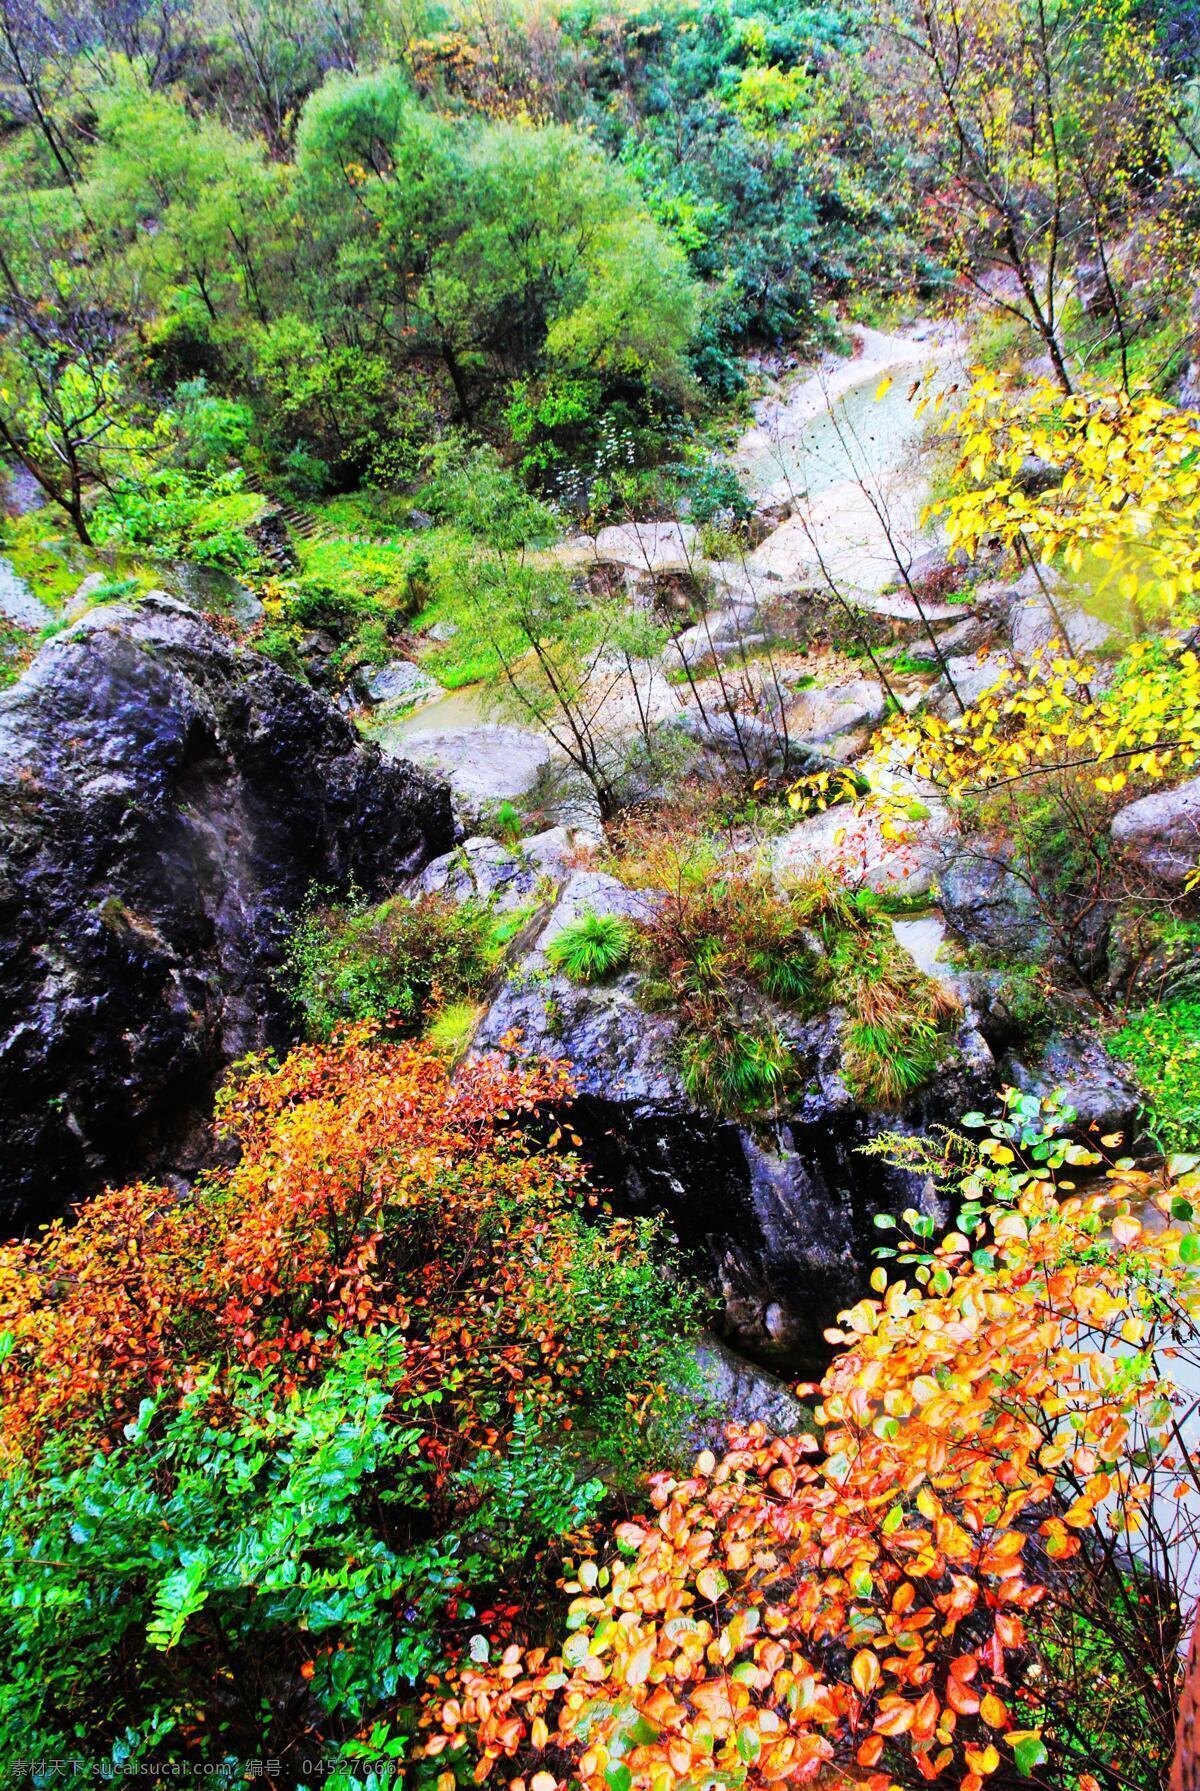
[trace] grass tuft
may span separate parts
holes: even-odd
[[[574,982],[589,984],[604,980],[629,964],[632,946],[632,930],[628,921],[619,916],[587,910],[557,934],[547,947],[547,956],[551,964]]]

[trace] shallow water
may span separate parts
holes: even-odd
[[[484,685],[469,685],[446,693],[432,701],[420,706],[401,716],[382,717],[367,724],[367,730],[384,748],[395,747],[415,734],[454,731],[493,724],[500,719]]]
[[[765,427],[758,427],[741,463],[745,479],[752,489],[814,497],[863,473],[870,476],[890,475],[909,461],[923,432],[924,420],[915,417],[916,399],[907,397],[912,385],[927,371],[928,361],[915,360],[888,368],[893,383],[882,397],[875,398],[881,376],[877,367],[816,414],[793,414],[786,404],[779,407]]]

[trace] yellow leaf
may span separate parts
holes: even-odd
[[[880,1676],[880,1669],[878,1661],[874,1653],[864,1649],[855,1654],[851,1667],[851,1675],[854,1686],[865,1699],[877,1686]]]
[[[644,1683],[648,1679],[653,1657],[653,1649],[651,1644],[646,1644],[635,1652],[626,1664],[624,1672],[624,1683],[630,1687],[635,1687]]]

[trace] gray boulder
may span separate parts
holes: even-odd
[[[1200,860],[1200,778],[1195,778],[1170,790],[1156,791],[1122,808],[1113,820],[1110,834],[1115,845],[1152,877],[1174,888],[1181,888]]]
[[[382,666],[366,668],[359,673],[356,682],[364,699],[374,705],[392,705],[408,707],[429,701],[441,694],[441,688],[433,678],[414,662],[397,658]]]
[[[801,1082],[785,1111],[742,1122],[705,1111],[690,1094],[680,1070],[680,1017],[641,1005],[639,976],[632,970],[599,985],[579,986],[556,971],[546,949],[565,925],[586,910],[643,919],[665,897],[630,890],[602,872],[577,871],[568,879],[538,936],[529,939],[479,1025],[473,1049],[506,1047],[564,1058],[573,1066],[576,1094],[568,1115],[597,1181],[623,1212],[663,1212],[722,1307],[721,1329],[735,1348],[809,1372],[825,1354],[823,1331],[840,1309],[860,1297],[876,1239],[873,1213],[929,1203],[928,1191],[909,1174],[862,1156],[859,1146],[890,1127],[913,1130],[988,1100],[996,1086],[996,1065],[969,1017],[951,1043],[936,1081],[898,1113],[870,1109],[853,1099],[840,1075],[842,1016],[837,1009],[805,1023],[777,1014],[802,1067]]]
[[[482,814],[488,807],[507,801],[518,803],[532,796],[553,765],[553,746],[546,737],[517,727],[495,724],[429,732],[415,731],[405,736],[401,746],[402,755],[448,782],[456,801],[468,815]]]
[[[291,1021],[274,975],[293,918],[313,885],[383,895],[454,839],[449,792],[408,764],[385,762],[323,698],[260,656],[236,646],[183,604],[157,597],[94,610],[42,650],[22,679],[0,698],[0,1206],[9,1221],[33,1223],[110,1178],[192,1165],[208,1147],[201,1121],[224,1067],[248,1050],[286,1045]]]
[[[1047,1042],[1039,1059],[1029,1065],[1013,1055],[1002,1060],[1005,1080],[1021,1090],[1045,1099],[1055,1094],[1076,1110],[1080,1124],[1103,1134],[1120,1132],[1128,1143],[1138,1135],[1141,1094],[1133,1076],[1109,1056],[1098,1037],[1076,1033],[1054,1033]]]
[[[826,748],[838,760],[851,757],[864,746],[871,730],[883,720],[887,709],[884,691],[879,683],[864,678],[838,686],[806,690],[798,694],[788,709],[788,733],[808,745]]]
[[[770,1436],[786,1436],[814,1430],[812,1413],[783,1380],[736,1352],[712,1332],[704,1332],[693,1350],[693,1382],[681,1391],[683,1401],[692,1408],[686,1435],[678,1441],[687,1453],[709,1447],[719,1456],[727,1446],[726,1433],[728,1425],[741,1429],[753,1423],[762,1423]]]

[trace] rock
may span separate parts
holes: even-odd
[[[803,820],[774,843],[769,858],[777,877],[800,877],[815,870],[827,870],[853,884],[860,884],[879,893],[917,896],[929,893],[941,870],[947,841],[954,832],[948,812],[941,803],[924,803],[917,807],[901,841],[884,837],[882,815],[869,809],[860,815],[850,806],[836,806]]]
[[[663,1213],[722,1303],[724,1335],[749,1354],[812,1371],[825,1353],[823,1331],[841,1308],[859,1298],[876,1240],[872,1214],[917,1203],[929,1211],[929,1194],[911,1175],[862,1156],[857,1147],[887,1128],[917,1129],[989,1099],[997,1084],[994,1061],[970,1018],[949,1048],[936,1082],[897,1113],[866,1109],[849,1094],[840,1076],[842,1016],[835,1010],[803,1024],[788,1017],[785,1025],[805,1076],[786,1112],[743,1123],[706,1112],[691,1098],[679,1068],[680,1022],[673,1012],[647,1011],[639,1002],[639,976],[632,970],[599,985],[578,986],[554,970],[546,949],[563,927],[585,910],[642,918],[664,897],[633,891],[600,872],[578,871],[569,877],[541,932],[529,940],[479,1025],[473,1049],[495,1048],[519,1035],[516,1049],[564,1057],[572,1064],[578,1093],[568,1113],[597,1181],[621,1211]]]
[[[444,891],[460,901],[473,898],[489,901],[502,911],[522,907],[542,898],[547,884],[559,885],[570,876],[575,857],[586,848],[587,838],[562,825],[510,846],[483,836],[474,837],[428,864],[417,880],[418,891]]]
[[[1062,469],[1034,455],[1029,455],[1022,460],[1013,481],[1019,491],[1028,497],[1037,497],[1057,488],[1063,484],[1064,473]]]
[[[94,570],[83,579],[67,603],[65,612],[69,618],[75,619],[90,606],[96,593],[104,588],[113,581],[109,573]]]
[[[946,659],[975,655],[990,642],[997,630],[994,618],[983,614],[967,613],[960,621],[949,627],[935,631],[939,648]]]
[[[403,741],[403,755],[448,782],[458,804],[470,815],[505,801],[518,802],[531,797],[553,764],[552,744],[543,736],[518,728],[500,724],[484,725],[451,730],[409,733]]]
[[[445,619],[432,624],[427,631],[427,638],[438,643],[447,641],[455,637],[460,631],[459,626],[451,620]]]
[[[173,594],[193,607],[218,616],[229,617],[245,629],[253,628],[265,615],[263,604],[251,589],[223,568],[180,559],[160,562],[162,574]]]
[[[412,707],[444,694],[435,680],[413,661],[397,659],[380,666],[360,669],[355,682],[365,700],[374,705],[400,705]]]
[[[433,515],[419,508],[413,508],[407,513],[406,526],[412,531],[425,531],[436,527],[436,520]]]
[[[1009,610],[1009,628],[1013,651],[1019,660],[1028,663],[1036,650],[1057,639],[1061,640],[1065,629],[1069,651],[1078,658],[1086,657],[1109,641],[1112,631],[1104,621],[1088,613],[1078,605],[1057,598],[1053,609],[1044,594],[1038,591],[1022,598]]]
[[[729,772],[739,777],[786,769],[795,774],[831,768],[836,761],[791,736],[786,738],[779,724],[756,715],[734,714],[708,707],[703,715],[695,708],[684,709],[670,723],[674,730],[694,741],[713,757],[718,774]]]
[[[672,520],[633,522],[608,526],[597,532],[594,541],[594,558],[626,566],[637,572],[656,573],[693,570],[699,552],[697,528],[692,524]]]
[[[859,679],[840,686],[810,689],[798,694],[789,708],[787,717],[789,734],[808,745],[827,748],[838,760],[851,757],[865,745],[870,731],[884,719],[888,708],[882,685],[870,680]]]
[[[30,629],[40,629],[54,620],[53,613],[17,573],[9,560],[0,555],[0,617],[19,627]]]
[[[1048,931],[1026,886],[1011,875],[1002,855],[976,843],[967,842],[947,856],[939,875],[939,900],[948,923],[964,938],[982,944],[999,957],[1040,961],[1048,949]]]
[[[1103,263],[1098,258],[1079,262],[1074,271],[1074,289],[1076,298],[1084,315],[1090,318],[1100,318],[1113,315],[1113,288]]]
[[[946,665],[953,691],[944,678],[939,682],[935,705],[938,715],[950,721],[961,713],[960,705],[968,709],[1006,677],[1013,664],[1009,655],[1000,653],[946,656]]]
[[[763,1424],[770,1436],[787,1436],[814,1429],[811,1409],[805,1406],[785,1382],[733,1350],[712,1332],[702,1333],[693,1350],[694,1381],[677,1391],[676,1397],[691,1408],[691,1416],[678,1445],[690,1454],[710,1447],[718,1456],[725,1451],[727,1426],[744,1427],[756,1422]]]
[[[1200,860],[1200,778],[1194,778],[1172,789],[1156,791],[1122,808],[1111,823],[1111,837],[1116,846],[1153,878],[1173,888],[1181,888]]]
[[[670,663],[676,656],[687,667],[697,667],[709,658],[725,659],[764,643],[765,637],[761,630],[761,617],[755,603],[737,602],[713,612],[701,621],[682,631],[668,642],[664,655]]]
[[[1056,1096],[1075,1109],[1081,1126],[1104,1134],[1120,1132],[1128,1143],[1134,1141],[1140,1129],[1141,1092],[1131,1075],[1109,1056],[1102,1043],[1093,1035],[1055,1033],[1050,1037],[1039,1060],[1031,1068],[1014,1055],[1004,1059],[1001,1068],[1007,1082],[1042,1099]]]
[[[96,609],[44,647],[20,682],[0,697],[0,1204],[9,1220],[32,1224],[109,1179],[196,1164],[207,1144],[199,1125],[224,1067],[247,1051],[287,1044],[290,1018],[273,974],[292,921],[313,884],[382,895],[453,841],[449,792],[407,764],[385,762],[324,699],[262,657],[236,646],[183,604],[158,597]]]

